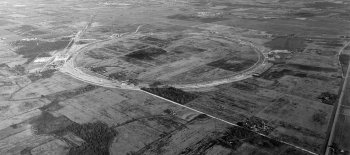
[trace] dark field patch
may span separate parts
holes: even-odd
[[[160,47],[164,47],[170,44],[172,42],[168,40],[165,40],[153,37],[152,37],[147,36],[145,37],[140,38],[140,41],[144,43],[154,45]]]
[[[44,111],[37,119],[31,121],[31,125],[32,124],[36,134],[50,134],[63,129],[70,125],[74,123],[74,122],[68,119],[67,117],[63,116],[56,117],[49,113]]]
[[[94,31],[96,32],[105,33],[113,32],[113,27],[111,26],[100,26],[96,28],[95,29]]]
[[[122,71],[120,72],[113,73],[108,75],[109,78],[121,81],[125,81],[128,80],[128,73],[124,71],[125,72]]]
[[[206,23],[211,23],[219,21],[227,20],[229,18],[217,17],[200,17],[193,15],[187,15],[177,14],[175,15],[167,16],[167,18],[172,19],[181,20],[190,21],[194,21]]]
[[[15,50],[14,52],[18,54],[23,55],[24,58],[28,58],[27,64],[28,63],[32,61],[39,55],[56,50],[61,50],[65,48],[68,45],[69,41],[70,40],[64,40],[62,39],[57,41],[51,42],[38,40],[22,41],[23,40],[12,42],[11,45],[17,48]]]
[[[276,140],[264,137],[246,129],[238,127],[228,127],[225,132],[220,132],[220,134],[215,137],[209,137],[205,138],[194,144],[188,147],[181,152],[181,154],[187,154],[185,155],[194,154],[205,154],[207,150],[211,148],[216,145],[219,145],[229,149],[233,152],[230,153],[232,154],[238,153],[234,150],[241,150],[240,147],[244,144],[249,144],[255,146],[256,148],[251,154],[257,155],[274,154],[281,154],[288,155],[294,153],[302,155],[306,155],[308,154],[300,150],[295,149]]]
[[[288,64],[289,66],[302,70],[309,71],[324,72],[336,72],[339,71],[335,68],[329,68],[323,67],[313,66],[298,64]]]
[[[298,13],[294,13],[293,15],[299,17],[312,17],[316,16],[316,14],[309,12],[296,12]]]
[[[44,79],[49,78],[53,76],[56,70],[50,69],[43,71],[39,73],[34,73],[28,74],[27,78],[28,77],[32,82],[34,82],[40,79]]]
[[[92,58],[102,60],[109,59],[110,57],[111,56],[104,55],[100,49],[94,49],[96,50],[91,50],[85,53],[86,55]]]
[[[47,53],[43,53],[37,56],[38,58],[43,57],[51,57],[51,54]]]
[[[334,17],[339,17],[344,19],[348,19],[350,17],[350,13],[348,12],[339,12],[341,13],[336,13],[338,14]]]
[[[268,135],[275,129],[267,125],[268,122],[267,121],[257,117],[253,116],[251,117],[247,119],[243,122],[237,123],[239,125],[243,127],[252,131],[257,131],[255,132],[261,133],[265,135]]]
[[[12,32],[14,31],[23,32],[24,32],[36,30],[37,28],[33,26],[29,25],[21,25],[21,26],[16,28],[10,29],[8,30]]]
[[[263,78],[266,79],[271,80],[278,79],[286,75],[289,75],[299,77],[307,77],[307,74],[306,73],[298,72],[287,69],[282,69],[284,70],[276,70],[267,72],[262,75]]]
[[[342,41],[338,39],[334,39],[330,40],[324,40],[326,41],[316,43],[316,45],[319,45],[324,47],[327,48],[341,47],[344,46]]]
[[[346,72],[349,65],[350,56],[346,54],[341,54],[339,58],[340,62],[342,66],[343,72],[345,73]]]
[[[147,47],[149,47],[149,45],[136,43],[134,44],[132,44],[134,45],[127,50],[129,51],[133,51],[143,49]]]
[[[83,87],[82,87],[71,90],[64,91],[53,94],[51,94],[44,97],[48,98],[51,101],[56,101],[54,100],[61,101],[74,97],[78,95],[83,94],[87,92],[92,91],[98,88],[98,86],[92,85],[88,85]]]
[[[24,66],[20,65],[16,65],[12,68],[10,69],[19,75],[23,75],[26,74],[26,70]]]
[[[307,153],[297,149],[293,147],[291,147],[287,149],[280,154],[281,155],[311,155]]]
[[[56,70],[50,69],[48,70],[43,71],[39,74],[41,74],[41,78],[49,78],[53,76]]]
[[[69,152],[70,155],[84,154],[89,155],[109,155],[109,147],[112,142],[112,139],[117,135],[117,131],[113,128],[109,128],[107,124],[100,122],[81,124],[76,123],[70,120],[64,116],[55,117],[48,112],[44,112],[41,116],[31,122],[37,134],[53,134],[59,137],[61,137],[66,134],[70,132],[74,133],[77,136],[81,138],[85,141],[81,146],[77,146],[73,145]]]
[[[131,58],[142,60],[152,60],[156,57],[162,54],[166,54],[164,53],[168,52],[160,48],[150,47],[148,48],[147,48],[135,51],[124,56]]]
[[[311,8],[323,9],[334,8],[344,7],[344,4],[340,4],[329,2],[316,2],[312,3],[306,3],[305,6]]]
[[[69,154],[70,155],[84,154],[87,155],[108,155],[109,153],[109,146],[111,145],[113,138],[117,135],[117,131],[113,128],[109,128],[107,124],[100,122],[94,122],[96,123],[91,123],[83,124],[81,125],[76,123],[69,126],[64,130],[72,132],[76,135],[81,138],[85,141],[81,146],[77,146],[70,149]]]
[[[119,57],[121,60],[122,58],[122,60],[134,65],[144,68],[150,67],[154,67],[154,64],[149,63],[147,63],[152,61],[150,61],[137,59],[125,56],[121,57]]]
[[[223,106],[221,107],[222,106],[217,107],[217,110],[221,110],[224,111],[232,109],[240,111],[245,111],[243,112],[247,115],[240,115],[244,118],[253,113],[255,108],[257,107],[257,104],[253,101],[247,98],[238,98],[235,96],[230,95],[228,92],[216,91],[212,93],[205,93],[206,97],[205,96],[206,100],[205,102],[209,105],[210,104],[215,104],[212,106],[221,105]],[[202,99],[204,98],[200,98],[199,100]]]
[[[171,87],[167,88],[140,88],[143,90],[149,92],[153,94],[158,95],[165,98],[181,104],[185,104],[193,100],[198,97],[197,95],[187,92],[183,91],[180,89],[175,88]]]
[[[197,0],[196,0],[189,1],[190,4],[194,6],[206,6],[209,2],[210,1]]]
[[[303,51],[305,48],[306,47],[305,40],[304,38],[294,37],[277,37],[268,42],[264,44],[265,46],[270,48],[273,50],[280,50],[297,51]]]
[[[0,81],[0,87],[11,86],[13,86],[13,83],[11,82]],[[2,110],[2,106],[0,106],[0,112]]]
[[[329,105],[335,105],[333,104],[337,101],[338,97],[336,94],[333,94],[328,92],[324,92],[320,94],[317,98],[321,100],[321,102]]]
[[[179,36],[172,39],[170,39],[174,41],[174,39],[176,40],[181,39],[178,37],[181,37],[181,32],[185,30],[190,29],[191,27],[176,25],[172,25],[168,23],[166,24],[160,24],[154,25],[148,24],[142,27],[142,32],[146,32],[144,33],[151,32],[168,32],[166,33],[173,32],[177,32]]]
[[[212,139],[214,138],[205,138],[201,140],[194,145],[190,146],[183,150],[182,151],[180,154],[183,155],[204,155],[208,149],[209,149],[214,146],[217,142]]]
[[[207,120],[212,118],[210,117],[206,114],[200,114],[198,115],[194,118],[191,120]]]
[[[179,129],[185,126],[184,125],[184,124],[181,123],[176,121],[176,120],[173,119],[175,118],[159,117],[150,117],[152,118],[148,118],[147,121],[155,121],[160,125],[164,126],[165,128],[173,130],[174,129]]]
[[[121,46],[122,45],[106,45],[108,46],[104,46],[104,48],[114,51],[125,53],[124,52],[128,50],[126,48]]]
[[[27,32],[27,34],[32,35],[40,35],[47,34],[47,32],[39,30],[33,30],[35,31],[31,31]]]
[[[106,69],[106,67],[102,66],[100,67],[91,67],[90,70],[97,73],[102,74],[106,72],[107,72]]]
[[[126,51],[120,50],[112,50],[105,48],[101,47],[103,48],[99,48],[99,51],[100,49],[102,53],[111,54],[116,55],[114,56],[118,56],[124,53],[128,53]]]
[[[5,69],[11,68],[5,63],[1,63],[0,66],[2,68],[7,68]]]
[[[20,155],[32,155],[31,150],[34,148],[30,147],[28,147],[24,148],[24,149],[20,151]]]
[[[5,26],[10,24],[14,24],[15,23],[5,20],[0,20],[0,26]]]
[[[321,51],[315,52],[319,55],[324,56],[334,56],[338,54],[338,52],[333,50],[323,50],[325,51]]]
[[[60,100],[56,99],[52,101],[51,100],[50,104],[44,106],[40,108],[39,109],[43,111],[49,112],[53,112],[58,110],[62,108],[64,107],[58,103],[60,102],[58,101]],[[43,95],[42,97],[44,97]]]
[[[22,25],[20,26],[15,28],[7,29],[9,31],[14,32],[20,35],[29,36],[33,36],[47,34],[47,32],[41,30],[37,30],[39,29],[35,27],[30,25]]]
[[[256,63],[256,60],[251,60],[239,58],[225,58],[212,62],[211,62],[206,65],[222,69],[229,71],[238,72],[247,69]]]
[[[281,147],[283,144],[275,140],[264,137],[256,134],[249,130],[244,128],[234,127],[230,127],[224,134],[224,135],[216,140],[218,144],[224,147],[229,148],[235,150],[244,143],[248,143],[263,149],[273,149]]]
[[[257,88],[257,86],[249,83],[241,82],[234,82],[236,83],[232,83],[231,86],[232,87],[233,87],[240,90],[247,91],[255,91]]]
[[[261,148],[270,149],[272,149],[280,147],[285,144],[273,139],[269,139],[260,135],[259,135],[257,136],[256,136],[247,140],[248,142],[249,143],[255,146],[257,146]]]
[[[206,50],[204,49],[198,48],[191,46],[178,46],[176,47],[171,51],[178,54],[187,53],[200,53]]]

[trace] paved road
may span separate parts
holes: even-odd
[[[81,80],[85,81],[85,82],[93,84],[111,88],[116,86],[116,81],[109,81],[106,79],[94,77],[90,75],[85,73],[80,69],[75,66],[74,62],[77,56],[88,49],[92,48],[96,45],[103,42],[107,41],[109,40],[101,40],[103,41],[98,41],[85,46],[81,48],[77,48],[77,46],[73,45],[64,53],[69,55],[72,57],[59,69],[63,72],[69,74],[74,77]],[[219,79],[211,81],[205,82],[196,83],[188,84],[172,85],[173,87],[185,89],[188,88],[199,88],[216,86],[221,84],[230,83],[246,79],[252,77],[256,70],[266,66],[267,62],[264,54],[260,48],[256,47],[251,43],[243,41],[239,39],[231,40],[232,41],[249,46],[254,49],[254,50],[258,55],[258,61],[252,66],[241,73],[232,76],[224,79]],[[121,38],[115,38],[112,40],[116,40],[122,39],[128,36],[128,35]],[[79,37],[75,37],[74,41],[75,40],[79,40]],[[80,33],[75,36],[80,36]],[[84,28],[82,32],[87,28]],[[137,29],[134,34],[137,33]],[[138,29],[141,27],[139,25]],[[229,38],[224,38],[227,39]]]
[[[223,79],[219,79],[207,82],[197,83],[189,84],[187,84],[171,85],[176,88],[185,89],[200,88],[217,86],[223,84],[235,82],[250,78],[252,77],[252,76],[257,70],[262,69],[268,65],[266,58],[263,52],[252,44],[250,43],[246,43],[246,42],[242,44],[244,44],[249,46],[254,49],[254,50],[258,55],[258,61],[253,65],[247,69],[233,76]]]
[[[184,89],[200,88],[217,86],[223,84],[235,82],[250,78],[251,78],[254,73],[259,70],[264,69],[268,67],[268,63],[267,63],[265,54],[263,53],[264,49],[260,49],[253,44],[253,43],[241,40],[242,39],[223,37],[225,36],[216,36],[219,38],[224,39],[241,44],[242,45],[249,46],[257,53],[258,57],[258,61],[250,67],[236,74],[226,78],[213,80],[213,81],[202,82],[187,84],[175,84],[170,86],[177,88]],[[208,36],[206,37],[210,37],[212,36]]]
[[[348,67],[344,80],[341,93],[339,99],[338,103],[335,108],[336,108],[336,110],[330,132],[325,153],[327,155],[332,155],[337,154],[334,148],[329,146],[334,146],[335,143],[341,150],[350,151],[350,97],[350,80],[349,82],[350,76],[349,78],[350,72],[350,67]],[[340,49],[339,54],[348,46],[350,45],[350,41],[344,45],[342,49]]]
[[[71,54],[71,58],[64,63],[64,64],[59,70],[63,73],[67,74],[77,79],[91,84],[100,86],[104,87],[113,88],[125,89],[138,90],[139,88],[127,85],[124,85],[120,82],[108,79],[103,77],[99,77],[98,75],[93,75],[93,73],[90,74],[85,71],[82,68],[76,67],[74,63],[76,56],[85,51],[89,46],[86,46],[81,48],[77,47],[72,47],[70,52],[69,53]],[[89,45],[92,46],[95,44],[98,44],[98,41],[97,43],[91,44]]]

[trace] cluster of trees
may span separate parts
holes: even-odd
[[[148,37],[142,37],[141,40],[142,42],[153,45],[160,47],[164,47],[168,45],[170,42],[170,41],[157,38],[153,37],[146,36]]]
[[[252,84],[245,82],[238,82],[236,83],[232,83],[232,84],[231,86],[238,89],[246,91],[253,91],[257,89],[257,85]]]
[[[77,95],[79,95],[93,90],[97,88],[98,88],[98,86],[92,85],[89,84],[89,85],[72,90],[61,92],[55,94],[51,94],[46,96],[44,96],[52,101],[57,100],[62,100],[73,97]],[[43,95],[42,97],[44,97]]]
[[[327,92],[323,92],[319,97],[318,95],[318,99],[320,99],[322,103],[323,103],[327,104],[332,105],[337,101],[338,97],[338,95]]]
[[[91,67],[90,70],[94,72],[99,73],[101,74],[106,72],[106,68],[104,67]]]
[[[81,146],[77,146],[72,148],[69,153],[71,155],[83,154],[86,155],[109,155],[109,147],[113,139],[117,134],[116,130],[112,128],[109,128],[107,124],[100,122],[96,122],[94,123],[90,123],[79,125],[81,124],[74,124],[67,127],[66,130],[73,132],[73,133],[81,138],[85,141]]]
[[[156,81],[154,82],[150,84],[149,83],[149,87],[153,87],[151,88],[162,86],[163,85],[162,82],[158,81]]]
[[[127,74],[126,72],[122,71],[120,72],[113,73],[108,75],[109,78],[121,81],[124,81],[128,79]]]
[[[66,117],[64,116],[60,116],[56,117],[54,116],[50,113],[46,111],[43,111],[41,115],[36,119],[32,120],[32,123],[33,129],[36,134],[47,134],[58,133],[66,127],[75,122],[73,122]]]
[[[15,73],[16,72],[20,75],[24,75],[26,71],[26,69],[21,65],[15,65],[13,69],[14,69]]]
[[[140,88],[143,90],[154,94],[165,98],[181,104],[185,104],[193,100],[198,97],[197,95],[183,91],[180,89],[179,89],[172,87],[169,87],[165,88]]]
[[[326,119],[327,113],[323,111],[319,110],[321,111],[315,113],[312,117],[313,121],[319,123],[320,125],[324,125],[326,123]]]
[[[137,79],[131,78],[129,79],[128,80],[128,84],[132,84],[137,85],[141,82]]]
[[[250,130],[253,130],[267,135],[273,130],[272,127],[268,126],[266,121],[263,120],[257,117],[250,117],[250,118],[243,122],[238,122],[237,125],[241,126]]]
[[[11,43],[12,46],[17,46],[16,50],[14,51],[18,54],[24,55],[22,56],[29,59],[29,61],[34,60],[37,56],[42,54],[46,52],[63,49],[68,45],[69,41],[70,40],[65,40],[61,39],[53,42],[42,41],[40,40],[36,40],[22,41],[22,40]]]
[[[74,96],[85,93],[86,92],[91,91],[97,88],[98,86],[93,85],[89,84],[87,86],[83,87],[73,90],[73,92],[67,92],[63,95],[66,96]]]
[[[43,71],[39,73],[32,73],[27,76],[32,82],[36,81],[40,79],[46,78],[50,78],[54,73],[56,70],[52,69],[48,69],[48,70]]]
[[[227,148],[234,149],[234,150],[238,148],[243,142],[240,140],[245,139],[254,136],[254,133],[246,129],[235,127],[230,127],[224,134],[223,136],[217,139],[217,143],[222,146]]]
[[[48,69],[46,70],[41,72],[41,77],[44,78],[49,78],[53,75],[56,70],[52,69]]]
[[[108,59],[109,57],[108,56],[103,54],[104,53],[98,53],[98,51],[90,51],[86,52],[86,55],[92,58],[96,59],[105,60],[103,59]]]

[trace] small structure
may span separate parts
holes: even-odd
[[[55,61],[66,61],[69,57],[69,55],[67,54],[59,54],[61,55],[57,55],[54,60]]]
[[[37,58],[33,61],[36,63],[44,63],[49,61],[54,58],[52,57],[40,57],[38,58]]]
[[[286,60],[291,58],[291,54],[293,53],[287,50],[272,50],[274,51],[270,51],[268,54],[268,61],[274,63],[284,63]]]

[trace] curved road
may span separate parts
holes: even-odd
[[[126,85],[118,81],[110,80],[106,78],[95,76],[87,73],[83,71],[84,69],[75,66],[75,62],[76,56],[83,52],[90,47],[103,42],[107,40],[103,40],[101,41],[95,42],[81,47],[74,45],[68,53],[69,55],[70,53],[70,57],[63,65],[59,70],[64,73],[69,75],[81,81],[95,85],[111,88],[128,89],[135,90],[139,90],[139,88],[137,87]]]
[[[254,50],[258,55],[258,61],[253,65],[247,69],[246,69],[235,75],[228,78],[213,80],[215,81],[204,82],[191,84],[187,84],[171,85],[174,87],[184,89],[200,88],[207,87],[211,87],[223,84],[230,83],[243,80],[252,77],[256,70],[257,70],[260,68],[262,68],[267,65],[266,60],[266,58],[263,52],[252,44],[252,43],[245,42],[239,39],[237,40],[235,40],[235,42],[239,42],[241,44],[249,46],[254,49]],[[227,39],[229,38],[224,38]]]
[[[73,77],[82,81],[96,85],[104,87],[114,88],[129,89],[140,89],[135,86],[129,86],[117,81],[113,80],[109,80],[106,78],[94,76],[92,75],[85,72],[80,68],[75,66],[75,60],[78,55],[88,49],[100,43],[111,40],[109,38],[108,40],[104,40],[96,42],[86,45],[83,47],[77,47],[75,44],[68,52],[70,55],[70,59],[66,61],[60,69],[61,72],[68,74]],[[266,59],[263,52],[251,43],[243,41],[239,39],[237,40],[230,40],[241,44],[249,46],[254,49],[254,50],[258,55],[259,59],[254,65],[238,74],[228,78],[215,80],[213,81],[197,83],[190,84],[186,84],[172,85],[173,87],[185,89],[192,88],[199,88],[216,86],[221,84],[230,83],[246,79],[251,77],[257,69],[266,65]],[[122,38],[116,38],[117,41]],[[227,39],[229,38],[224,38]]]
[[[350,76],[350,67],[348,67],[347,70],[344,80],[341,92],[337,106],[335,106],[335,112],[333,120],[330,121],[332,121],[331,128],[328,139],[326,148],[325,155],[330,155],[334,153],[333,151],[334,148],[331,147],[334,142],[334,139],[337,138],[336,135],[337,133],[335,132],[337,128],[337,123],[343,123],[345,122],[340,122],[339,117],[341,112],[342,106],[350,105],[349,104],[348,95],[350,91],[349,74]],[[339,50],[339,54],[337,55],[341,56],[340,55],[346,47],[350,45],[350,41],[349,41]],[[347,132],[349,131],[344,131]],[[348,140],[350,140],[349,138]]]

